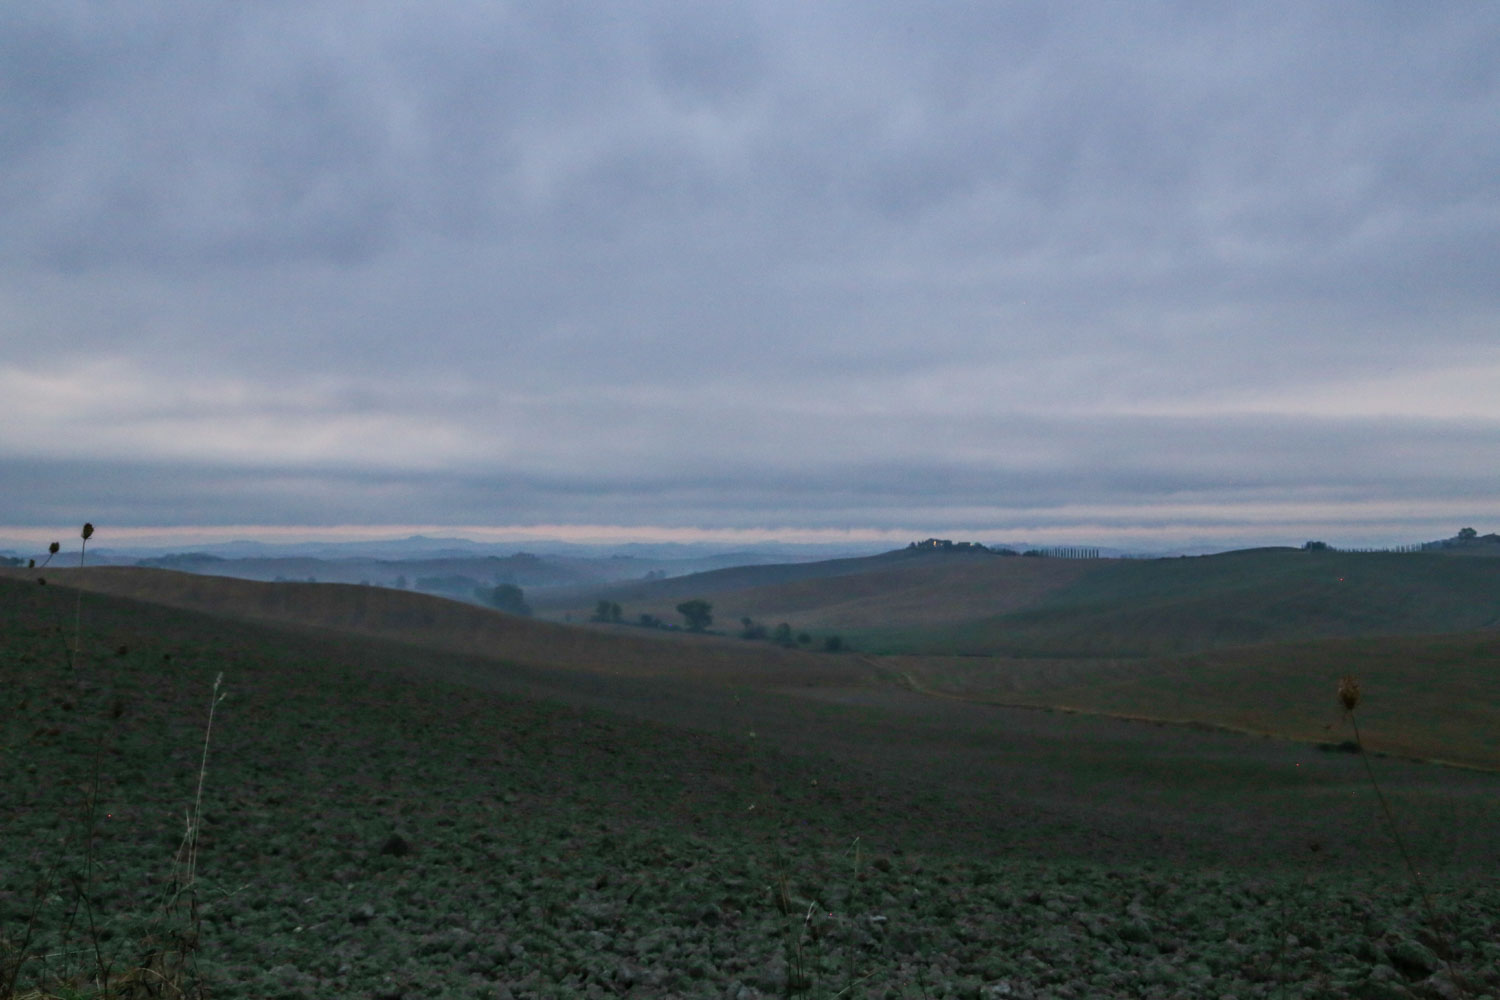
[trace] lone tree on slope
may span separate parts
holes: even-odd
[[[677,605],[676,610],[683,615],[688,629],[692,631],[702,631],[712,624],[712,604],[702,599],[692,599]]]
[[[487,605],[500,611],[529,618],[532,614],[532,610],[526,602],[521,588],[513,584],[501,583],[491,588],[480,588],[476,590],[476,596]]]

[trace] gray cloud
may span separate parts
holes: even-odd
[[[0,374],[4,479],[32,461],[87,500],[88,462],[142,485],[113,494],[153,517],[289,524],[350,487],[341,517],[352,522],[645,519],[671,524],[933,524],[992,502],[1027,510],[1077,501],[1147,513],[1162,497],[1192,496],[1236,512],[1252,493],[1467,503],[1490,483],[1499,402],[1455,418],[1431,373],[1465,366],[1500,382],[1494,261],[1500,254],[1500,13],[1479,5],[1248,4],[1229,8],[950,4],[711,5],[442,2],[414,10],[338,2],[220,7],[164,2],[14,5],[0,12]],[[9,518],[32,523],[66,500],[60,487],[8,498]],[[195,496],[189,511],[166,513],[149,498],[153,480]],[[1390,398],[1392,415],[1371,416],[1371,380]],[[478,499],[491,490],[518,498],[499,515]],[[511,462],[514,479],[482,469]]]
[[[924,455],[919,438],[939,439],[943,428],[902,426],[885,441],[904,435],[893,447],[776,455],[722,445],[712,453],[688,440],[659,441],[655,453],[617,456],[606,446],[593,456],[558,456],[545,451],[422,471],[317,463],[60,461],[38,458],[12,462],[0,499],[16,523],[53,524],[85,519],[125,527],[165,524],[617,524],[633,526],[873,528],[939,531],[956,526],[999,534],[1019,526],[1070,534],[1089,526],[1106,540],[1124,540],[1141,525],[1216,526],[1239,540],[1297,542],[1283,534],[1304,525],[1355,539],[1388,536],[1405,526],[1430,531],[1492,505],[1498,423],[1365,420],[1236,419],[1216,421],[1152,418],[1109,422],[1021,420],[960,428],[948,436],[949,454]],[[882,438],[895,419],[842,430]],[[840,436],[814,425],[814,440]],[[1489,467],[1475,469],[1474,454],[1485,457]]]

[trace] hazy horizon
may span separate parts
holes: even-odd
[[[657,537],[963,538],[1132,547],[1404,544],[1500,523],[1500,5],[1249,1],[1231,6],[742,1],[694,7],[643,0],[607,5],[440,1],[409,9],[332,0],[273,6],[111,1],[0,7],[0,534],[39,539],[91,519],[103,532],[296,532],[548,530]]]
[[[216,529],[198,527],[97,529],[89,551],[175,550],[227,548],[246,543],[274,548],[316,547],[368,543],[404,543],[420,538],[438,543],[456,541],[488,546],[569,546],[613,548],[679,545],[721,552],[798,547],[830,551],[867,552],[884,551],[932,536],[992,545],[1058,546],[1096,546],[1128,553],[1212,552],[1271,546],[1298,546],[1311,539],[1346,548],[1381,548],[1405,546],[1453,537],[1458,528],[1427,536],[1353,537],[1309,533],[1307,537],[1251,536],[1227,538],[1138,535],[1130,537],[1019,535],[1002,537],[992,532],[966,531],[927,533],[894,530],[818,531],[644,529],[609,526],[518,526],[500,527],[416,525],[350,526],[335,529],[300,526],[240,526]],[[67,567],[80,551],[78,527],[0,527],[0,551],[22,552],[33,549],[41,555],[52,540],[61,543],[58,566]],[[1464,523],[1484,534],[1494,529]]]

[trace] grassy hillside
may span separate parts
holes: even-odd
[[[554,616],[564,612],[586,618],[598,597],[620,602],[629,618],[643,612],[676,621],[675,605],[684,599],[700,597],[713,601],[717,620],[729,627],[745,616],[770,625],[784,621],[796,627],[822,630],[867,629],[898,623],[904,625],[947,625],[1030,606],[1043,596],[1091,571],[1096,564],[1077,560],[1016,558],[973,553],[954,554],[899,551],[882,556],[787,566],[747,567],[613,588],[568,599],[540,598],[537,608]]]
[[[609,627],[580,627],[530,620],[412,593],[342,585],[270,584],[128,568],[51,571],[52,581],[197,610],[397,640],[427,649],[505,658],[510,662],[593,674],[695,679],[763,689],[872,687],[903,678],[921,690],[986,701],[1210,724],[1310,741],[1341,740],[1329,691],[1343,672],[1367,675],[1371,745],[1389,752],[1500,768],[1500,677],[1496,633],[1451,631],[1493,622],[1500,605],[1500,563],[1411,554],[1387,555],[1261,550],[1194,559],[1103,561],[935,556],[845,561],[822,567],[820,576],[718,595],[720,621],[740,610],[758,619],[824,625],[857,621],[856,612],[915,621],[1009,605],[1023,610],[942,628],[930,624],[896,633],[867,632],[859,639],[922,652],[884,656],[817,654],[757,643]],[[933,654],[947,646],[969,655]],[[752,567],[749,576],[783,567]]]
[[[159,988],[182,959],[193,997],[694,997],[1147,996],[1331,997],[1451,993],[1436,947],[1481,994],[1500,990],[1500,896],[1492,862],[1500,848],[1500,801],[1494,777],[1385,759],[1379,773],[1446,926],[1441,942],[1429,933],[1356,759],[1276,741],[920,697],[889,688],[821,685],[798,697],[706,680],[711,671],[646,676],[600,663],[585,673],[468,652],[414,646],[357,633],[214,615],[32,581],[0,579],[1,772],[0,994],[121,997]],[[264,616],[290,593],[305,614],[348,615],[349,589],[197,591]],[[185,812],[200,830],[191,878],[182,853]],[[215,676],[225,679],[204,753]]]
[[[797,629],[842,633],[866,652],[1050,657],[1131,658],[1182,655],[1209,649],[1323,637],[1454,632],[1500,626],[1500,560],[1450,558],[1441,553],[1384,554],[1262,549],[1191,558],[1144,560],[1073,560],[898,552],[876,557],[789,566],[748,567],[643,583],[539,602],[540,611],[586,620],[598,597],[620,602],[628,620],[644,612],[675,622],[677,602],[697,596],[713,601],[719,627],[732,630],[743,616],[768,625],[785,621]]]
[[[1446,558],[1435,554],[1361,554],[1265,549],[1186,559],[1097,561],[1067,584],[1045,593],[1027,608],[995,614],[961,625],[938,628],[904,626],[867,630],[857,638],[865,649],[880,651],[1052,657],[1149,657],[1183,654],[1217,648],[1320,637],[1417,634],[1474,630],[1500,626],[1500,561]]]
[[[434,649],[499,657],[515,662],[573,670],[637,676],[693,677],[761,687],[865,683],[870,674],[853,659],[785,649],[763,643],[742,643],[687,636],[673,636],[624,628],[581,628],[533,620],[426,595],[390,589],[339,584],[268,583],[144,568],[103,567],[83,569],[48,569],[44,575],[55,586],[77,586],[91,592],[130,597],[174,607],[246,619],[319,628],[390,639]],[[38,574],[19,570],[0,570],[0,576],[29,581]]]
[[[1179,657],[1131,659],[1071,659],[893,656],[880,661],[921,690],[1000,704],[1052,707],[1146,719],[1207,724],[1317,743],[1340,743],[1354,737],[1334,698],[1339,677],[1356,674],[1366,692],[1360,710],[1364,741],[1373,750],[1500,771],[1500,632],[1439,635],[1325,639],[1226,649]]]
[[[625,604],[649,604],[663,606],[694,597],[714,597],[724,593],[807,580],[816,580],[868,572],[893,565],[915,565],[932,558],[929,554],[900,551],[880,555],[809,562],[735,566],[655,580],[646,580],[574,589],[564,588],[538,597],[536,608],[555,613],[592,610],[595,600],[605,598]]]
[[[830,630],[873,628],[895,621],[937,626],[966,622],[982,616],[1028,607],[1090,571],[1090,564],[1075,560],[1006,558],[965,555],[933,557],[918,564],[887,567],[862,573],[752,588],[720,595],[717,606],[727,621],[747,616],[759,622],[788,622],[794,626]]]

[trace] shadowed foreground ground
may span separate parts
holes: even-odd
[[[1444,931],[1433,934],[1383,827],[1358,758],[1270,740],[934,699],[882,687],[821,685],[790,693],[667,679],[566,673],[305,630],[277,630],[85,594],[78,668],[66,664],[75,592],[0,581],[0,677],[14,697],[0,719],[6,828],[0,848],[0,925],[12,948],[30,927],[20,986],[59,971],[128,966],[148,935],[194,793],[213,677],[222,670],[229,696],[217,709],[204,801],[197,967],[216,996],[768,996],[806,989],[816,996],[1446,996],[1444,951],[1478,996],[1500,990],[1499,794],[1494,776],[1384,759],[1372,760],[1431,886]],[[98,789],[92,824],[83,806]]]

